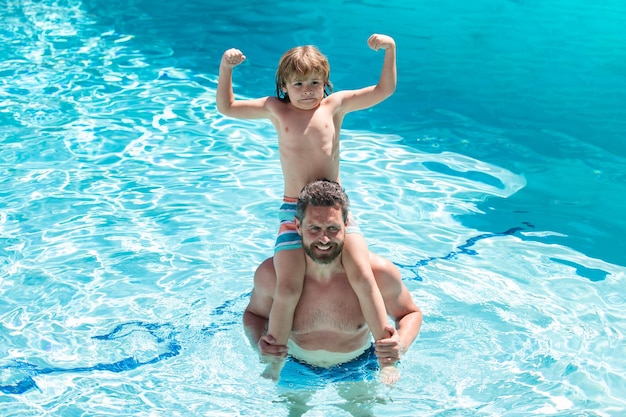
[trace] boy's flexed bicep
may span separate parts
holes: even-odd
[[[232,68],[221,64],[216,97],[216,103],[218,111],[222,114],[226,116],[243,119],[253,119],[270,118],[271,113],[269,103],[271,97],[265,97],[256,99],[244,100],[236,100],[232,86]]]
[[[329,98],[337,99],[337,109],[339,113],[344,114],[372,107],[386,99],[389,96],[385,94],[381,94],[375,90],[375,86],[370,86],[356,90],[346,90],[333,93]]]
[[[217,106],[219,112],[226,116],[242,119],[271,119],[271,112],[268,106],[268,101],[272,98],[268,97],[248,100],[235,100],[234,95],[230,98],[225,99],[220,101],[219,96],[219,87],[218,92]]]
[[[347,90],[336,93],[339,104],[338,108],[343,114],[371,107],[381,102],[394,93],[397,83],[396,54],[396,48],[395,41],[390,36],[378,34],[372,34],[368,40],[368,45],[372,49],[376,51],[383,49],[385,54],[384,61],[378,84],[355,90]]]
[[[219,72],[218,85],[216,95],[216,103],[218,111],[224,115],[237,118],[247,119],[270,118],[270,110],[267,105],[270,98],[266,97],[248,100],[236,100],[233,90],[232,76],[234,67],[239,65],[247,58],[238,50],[233,48],[224,52],[220,65]]]

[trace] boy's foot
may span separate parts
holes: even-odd
[[[392,365],[388,365],[381,368],[379,372],[379,379],[383,384],[390,385],[396,383],[400,378],[400,373],[396,366]]]
[[[270,379],[275,382],[279,381],[281,371],[285,364],[287,360],[278,360],[270,362],[266,365],[265,369],[261,375],[262,377]]]

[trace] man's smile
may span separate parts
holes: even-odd
[[[316,247],[319,250],[323,251],[327,251],[327,250],[331,249],[332,245],[330,244],[317,244]]]

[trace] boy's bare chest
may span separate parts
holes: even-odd
[[[285,138],[295,137],[302,138],[310,138],[314,140],[333,140],[336,134],[336,125],[332,115],[323,108],[315,111],[307,112],[299,112],[293,111],[285,113],[280,121],[280,134]]]

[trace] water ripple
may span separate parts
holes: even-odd
[[[98,414],[209,414],[219,409],[247,415],[262,410],[271,414],[279,402],[273,384],[255,378],[261,367],[240,326],[256,266],[271,254],[277,226],[276,210],[283,194],[275,131],[269,122],[234,120],[218,115],[215,105],[216,69],[190,70],[179,46],[169,42],[166,34],[193,34],[191,60],[197,61],[211,34],[226,35],[233,22],[258,23],[260,16],[229,11],[206,16],[216,31],[204,30],[195,2],[147,7],[143,2],[69,1],[8,2],[0,31],[3,59],[0,63],[0,123],[0,300],[0,390],[15,413]],[[491,127],[437,104],[450,93],[443,82],[428,92],[434,110],[406,109],[415,119],[392,129],[403,136],[377,133],[384,117],[364,112],[372,130],[344,130],[342,140],[342,181],[369,246],[398,265],[408,289],[426,316],[419,340],[402,361],[403,377],[384,406],[399,410],[453,410],[470,415],[588,412],[609,414],[624,407],[624,268],[574,246],[569,231],[584,230],[583,236],[598,237],[611,228],[591,216],[590,202],[597,188],[619,197],[624,177],[622,159],[553,128],[538,130],[529,122],[519,121],[515,131]],[[484,95],[487,104],[505,106],[514,94],[523,102],[533,101],[551,117],[562,116],[566,110],[554,108],[544,94],[537,96],[514,86],[515,74],[500,72],[492,79],[502,96]],[[272,75],[269,52],[241,72],[256,83],[262,73]],[[190,25],[177,25],[173,19],[158,29],[152,20],[154,13],[174,13],[175,7],[185,11]],[[620,198],[599,198],[608,213],[621,213]],[[607,112],[594,120],[619,125],[616,112]],[[287,24],[302,39],[313,39],[313,32]],[[476,69],[483,61],[462,54],[461,61]],[[363,68],[361,57],[345,64],[356,73]],[[451,68],[438,68],[440,80],[456,74]],[[334,405],[333,393],[324,390],[319,400]],[[418,40],[441,45],[444,40],[422,35]],[[471,47],[486,41],[477,33],[471,33]],[[252,30],[257,35],[276,31],[271,25]],[[518,62],[520,52],[510,51],[502,59]],[[547,205],[560,214],[550,218],[541,208]],[[338,42],[325,28],[320,39]],[[414,10],[389,7],[383,13]],[[482,220],[481,226],[472,226],[467,218]],[[522,147],[516,137],[532,138]],[[574,101],[571,90],[559,92]],[[251,5],[236,1],[242,11]],[[514,2],[503,7],[526,7]]]

